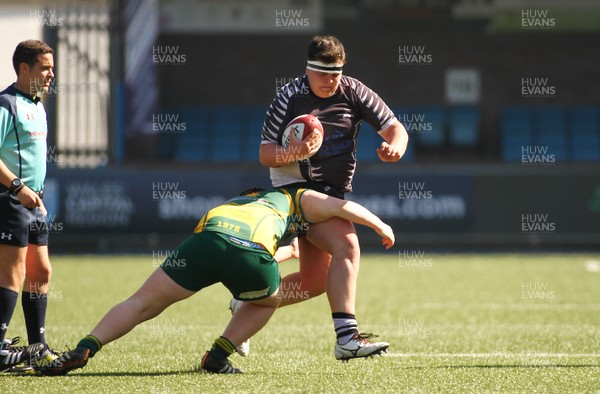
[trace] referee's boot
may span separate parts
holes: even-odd
[[[36,343],[28,346],[11,346],[17,344],[19,341],[19,336],[12,339],[5,339],[0,346],[0,372],[6,371],[15,366],[36,357],[37,354],[43,349],[44,345],[40,343]]]
[[[43,344],[43,348],[34,356],[36,357],[31,357],[23,363],[19,365],[13,366],[5,372],[11,373],[22,374],[35,374],[37,369],[38,370],[45,365],[49,364],[60,356],[57,352],[51,349],[47,344]],[[13,346],[11,346],[14,350],[15,339],[13,337]]]

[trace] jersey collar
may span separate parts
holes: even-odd
[[[13,92],[22,96],[26,98],[36,104],[41,101],[41,97],[37,95],[31,95],[24,92],[16,88],[15,83],[14,83],[8,88]]]

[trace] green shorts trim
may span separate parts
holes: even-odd
[[[278,289],[281,279],[277,262],[266,250],[261,250],[234,244],[228,239],[226,235],[210,231],[206,231],[193,234],[181,243],[165,260],[160,267],[168,276],[181,286],[191,291],[198,291],[213,284],[220,282],[229,290],[236,299],[243,300],[257,300],[268,297]]]

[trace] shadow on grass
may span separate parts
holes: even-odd
[[[531,364],[527,365],[517,364],[495,364],[491,365],[442,365],[432,366],[428,365],[416,366],[406,366],[396,367],[399,369],[415,370],[434,369],[462,369],[469,368],[473,369],[477,368],[490,369],[513,368],[593,368],[600,368],[599,364],[577,364],[573,365],[561,364]],[[70,373],[63,376],[76,377],[142,377],[165,376],[170,376],[196,374],[211,376],[212,375],[219,375],[193,369],[188,370],[164,371],[150,372],[120,371],[110,372],[80,372]],[[13,376],[34,377],[53,377],[51,376],[43,376],[31,374],[9,374]],[[346,373],[338,372],[331,372],[330,370],[329,375],[343,375]],[[250,371],[241,375],[257,375]],[[284,375],[294,375],[288,371]]]
[[[190,370],[164,371],[148,372],[125,371],[121,372],[120,371],[110,372],[82,372],[69,374],[66,376],[91,377],[112,377],[110,376],[119,377],[140,377],[163,376],[169,376],[193,374],[209,374],[209,373],[192,369]]]
[[[209,373],[202,371],[192,369],[190,370],[168,371],[145,372],[126,371],[122,372],[117,371],[113,372],[80,372],[76,371],[66,374],[68,375],[50,376],[46,376],[30,373],[7,373],[3,376],[13,376],[39,378],[42,377],[52,378],[64,376],[71,377],[112,377],[110,376],[119,377],[141,377],[164,376],[171,376],[192,374],[209,374]]]

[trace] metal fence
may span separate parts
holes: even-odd
[[[52,22],[44,25],[44,38],[55,50],[55,79],[49,90],[48,101],[48,121],[50,128],[54,127],[54,133],[50,134],[48,142],[48,161],[60,167],[84,167],[91,168],[106,165],[109,157],[110,99],[110,30],[111,0],[102,0],[86,4],[68,5],[61,9],[52,10],[47,13],[54,15]]]

